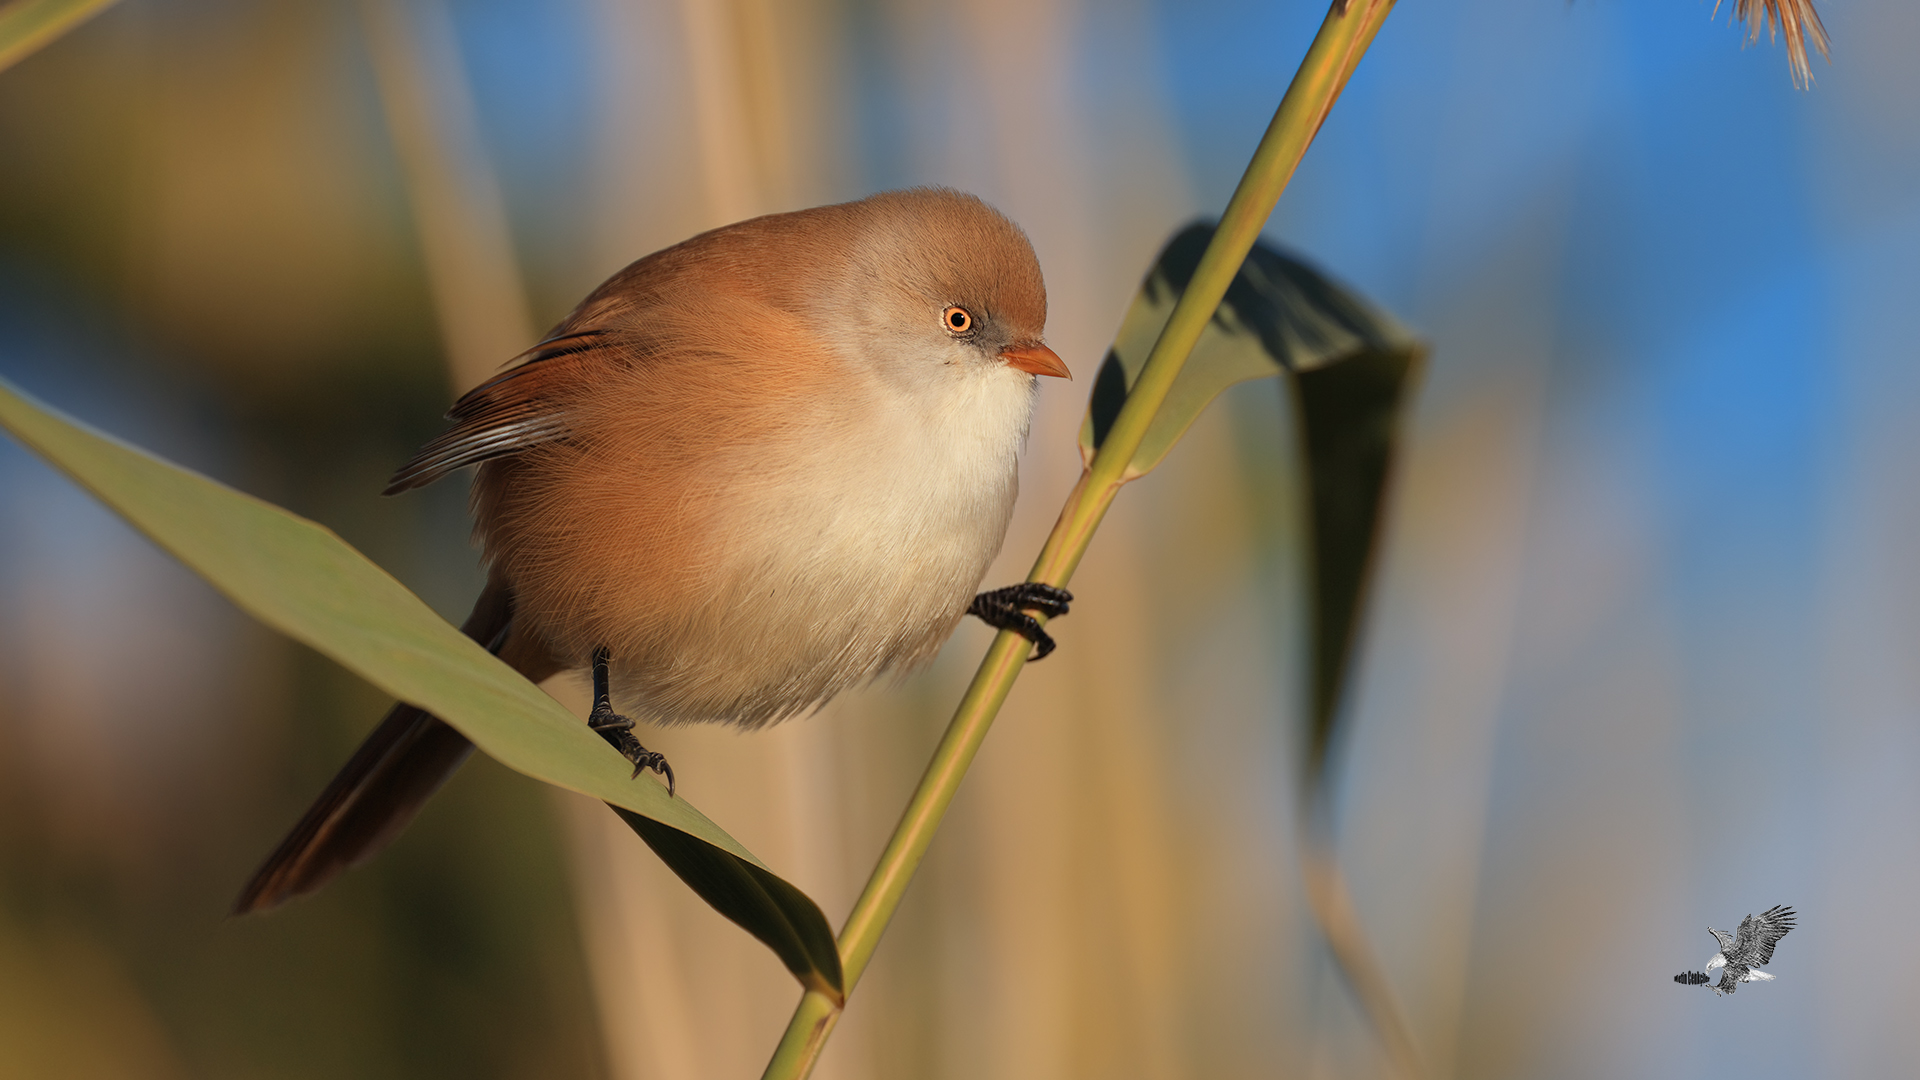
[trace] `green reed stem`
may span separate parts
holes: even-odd
[[[5,69],[48,44],[111,4],[114,0],[16,0],[0,6],[0,71]]]
[[[1135,476],[1130,466],[1153,418],[1259,234],[1302,157],[1393,4],[1393,0],[1336,0],[1286,93],[1226,209],[1219,226],[1103,444],[1068,499],[1027,580],[1061,586],[1067,585],[1119,488]],[[1026,661],[1031,644],[1010,631],[997,634],[838,939],[847,995],[859,981],[979,747]],[[762,1080],[800,1080],[810,1074],[841,1011],[824,994],[806,992]]]

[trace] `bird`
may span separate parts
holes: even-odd
[[[1043,342],[1047,294],[1033,245],[1015,223],[977,197],[944,188],[919,188],[747,220],[700,234],[633,262],[596,288],[540,342],[453,404],[449,426],[396,471],[384,494],[396,495],[476,465],[469,503],[488,581],[461,630],[535,683],[563,671],[591,671],[595,698],[587,725],[673,793],[672,767],[633,734],[635,714],[659,724],[726,723],[753,730],[808,712],[848,688],[926,664],[967,613],[1023,635],[1041,658],[1055,646],[1034,615],[1063,616],[1072,598],[1066,590],[1031,582],[976,594],[1010,521],[1039,376],[1071,378],[1066,364]],[[235,914],[264,910],[317,889],[387,845],[473,750],[464,735],[404,701],[390,711],[238,895]]]
[[[1775,906],[1756,916],[1749,914],[1740,922],[1735,935],[1709,927],[1709,932],[1716,940],[1720,950],[1707,962],[1705,972],[1685,972],[1674,977],[1676,982],[1689,985],[1710,984],[1712,971],[1722,970],[1717,984],[1709,986],[1718,997],[1732,994],[1741,982],[1772,981],[1776,976],[1755,969],[1771,962],[1775,946],[1795,925],[1795,911],[1789,906]]]

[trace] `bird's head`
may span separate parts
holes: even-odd
[[[973,196],[940,188],[884,193],[846,206],[857,222],[853,276],[840,287],[842,310],[855,312],[856,334],[847,343],[863,350],[892,377],[913,384],[982,377],[1031,385],[1035,376],[1071,377],[1068,368],[1043,340],[1047,311],[1046,293],[1038,261],[1025,234],[1012,221]]]

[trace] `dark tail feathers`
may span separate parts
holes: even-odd
[[[232,910],[236,914],[268,910],[291,898],[316,891],[344,871],[374,855],[396,837],[472,752],[472,744],[459,732],[419,708],[402,702],[395,705],[243,889]],[[461,630],[498,653],[508,637],[513,607],[511,590],[503,582],[490,582]]]
[[[344,871],[378,852],[400,833],[434,792],[447,781],[471,753],[473,746],[461,733],[414,706],[397,703],[250,881],[235,902],[233,914],[269,910],[288,899],[316,891]]]

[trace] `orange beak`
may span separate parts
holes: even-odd
[[[1000,356],[1010,367],[1034,374],[1071,379],[1070,371],[1063,361],[1049,348],[1042,344],[1034,344],[1011,346],[1002,350]]]

